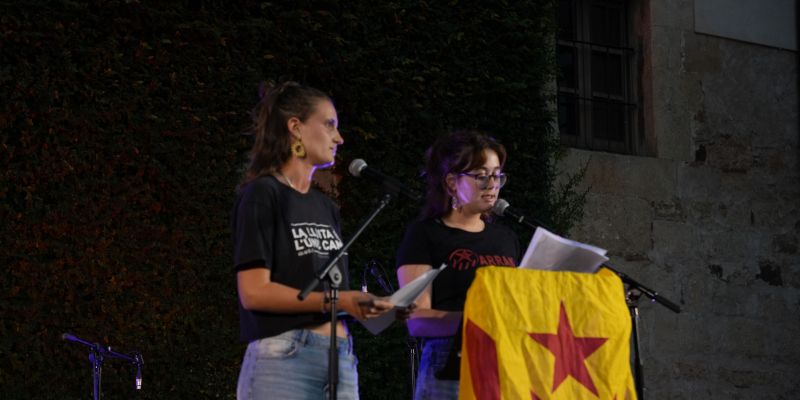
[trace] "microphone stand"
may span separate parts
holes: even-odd
[[[407,344],[409,352],[410,373],[411,389],[411,394],[413,399],[416,389],[416,380],[418,372],[417,369],[420,359],[419,341],[415,336],[407,335]]]
[[[385,275],[382,266],[375,260],[371,260],[365,268],[362,278],[362,291],[367,292],[367,284],[366,275],[369,271],[374,277],[378,284],[387,295],[394,293],[394,289],[390,282],[386,281],[384,278]],[[419,363],[419,342],[415,336],[408,335],[406,343],[409,351],[410,379],[412,399],[416,389],[416,385],[417,367]]]
[[[600,266],[609,270],[618,276],[624,283],[628,285],[628,291],[626,294],[626,302],[630,313],[632,324],[632,334],[634,357],[634,376],[638,400],[644,400],[644,392],[643,363],[641,357],[639,337],[639,316],[638,303],[639,297],[643,294],[649,298],[652,302],[657,302],[663,306],[676,313],[681,313],[681,308],[676,304],[662,296],[655,291],[643,285],[626,274],[614,268],[607,262]],[[503,210],[498,214],[505,216],[521,224],[533,229],[535,231],[539,226],[549,230],[547,226],[534,218],[529,218],[523,215],[508,213]]]
[[[619,276],[623,282],[627,284],[631,287],[640,291],[654,302],[658,302],[675,313],[680,313],[681,310],[679,306],[660,295],[655,291],[648,288],[624,273],[614,268],[607,262],[600,266],[609,270]],[[529,218],[523,215],[517,215],[506,212],[505,214],[501,214],[501,216],[505,215],[509,218],[534,230],[540,227],[550,230],[548,226],[533,218]]]
[[[341,270],[337,267],[338,262],[358,237],[379,213],[388,205],[392,197],[392,193],[384,193],[384,194],[378,205],[367,218],[359,227],[353,236],[329,259],[327,263],[298,295],[298,299],[302,301],[318,286],[320,282],[326,282],[325,289],[328,292],[327,297],[331,302],[330,313],[331,328],[330,337],[330,346],[328,354],[328,399],[335,400],[337,397],[338,375],[338,357],[336,327],[338,317],[336,307],[339,294],[339,286],[342,280],[342,275]]]
[[[644,399],[643,365],[641,354],[639,338],[639,318],[638,301],[642,293],[636,289],[629,289],[626,294],[626,302],[631,316],[632,326],[633,347],[634,357],[634,371],[635,385],[638,399]]]
[[[634,357],[634,377],[638,400],[644,400],[644,391],[643,362],[641,358],[639,335],[639,319],[638,300],[642,294],[646,295],[653,302],[658,302],[663,306],[676,313],[680,313],[682,308],[660,295],[655,291],[643,285],[624,273],[613,268],[606,262],[600,266],[605,268],[616,274],[624,283],[628,285],[628,290],[626,294],[626,302],[629,309],[632,326],[632,334]]]
[[[105,347],[101,346],[97,343],[91,343],[68,333],[63,333],[62,339],[77,343],[82,344],[90,348],[89,360],[92,362],[93,380],[93,400],[99,400],[101,396],[101,384],[102,364],[107,357],[110,358],[122,359],[136,365],[137,371],[135,382],[135,390],[141,390],[141,368],[143,364],[142,354],[136,352],[131,356],[112,351],[110,346]]]

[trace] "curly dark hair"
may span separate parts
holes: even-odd
[[[501,167],[506,163],[507,154],[504,146],[488,135],[475,131],[458,130],[438,139],[426,152],[426,168],[424,173],[426,178],[426,198],[422,213],[420,218],[442,218],[450,209],[450,196],[446,181],[447,175],[451,173],[456,174],[470,171],[483,165],[486,160],[484,150],[492,150],[497,154]]]

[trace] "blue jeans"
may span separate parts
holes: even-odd
[[[414,395],[414,400],[439,400],[458,399],[459,387],[459,380],[441,380],[435,377],[435,373],[445,365],[448,358],[453,341],[452,337],[444,338],[431,338],[424,341],[420,362],[416,384],[416,389]]]
[[[306,330],[299,329],[285,332],[275,336],[250,342],[246,350],[237,385],[237,400],[293,399],[302,400],[318,400],[327,398],[329,337]],[[345,338],[338,338],[339,376],[337,398],[344,400],[358,400],[357,377],[357,359],[353,353],[351,341]]]

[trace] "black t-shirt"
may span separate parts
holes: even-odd
[[[476,269],[485,266],[518,266],[520,254],[519,240],[514,232],[506,226],[488,222],[482,232],[470,232],[446,226],[440,219],[425,219],[411,224],[406,231],[405,236],[398,250],[397,257],[397,266],[412,264],[426,264],[438,269],[442,263],[447,263],[447,267],[433,280],[431,305],[433,309],[448,311],[463,311],[467,290],[474,279]]]
[[[271,175],[254,180],[241,190],[234,206],[232,218],[232,228],[234,247],[234,264],[236,271],[264,267],[271,270],[270,277],[272,281],[302,290],[313,278],[316,272],[324,267],[330,256],[343,246],[340,233],[340,218],[338,209],[330,198],[313,188],[304,194],[296,191],[280,183]],[[246,342],[276,335],[289,330],[322,323],[328,320],[328,316],[318,312],[294,314],[261,312],[246,310],[240,305],[240,339]],[[344,278],[340,287],[348,288],[347,256],[343,256],[338,263]],[[322,291],[324,285],[320,284],[315,290]]]

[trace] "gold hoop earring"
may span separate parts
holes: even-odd
[[[306,157],[306,150],[303,144],[301,139],[298,138],[291,146],[291,150],[294,156],[299,157],[297,158],[302,158]]]

